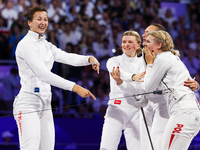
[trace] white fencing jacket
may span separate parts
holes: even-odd
[[[110,105],[114,105],[115,99],[117,100],[121,100],[122,101],[120,105],[123,106],[129,105],[133,105],[135,101],[134,97],[131,97],[132,94],[141,94],[143,90],[142,91],[141,83],[132,81],[131,79],[133,74],[137,74],[142,72],[144,70],[144,66],[142,62],[142,57],[136,57],[138,56],[133,57],[133,58],[126,55],[127,54],[122,54],[122,55],[110,58],[107,62],[107,68],[110,74],[111,71],[112,73],[113,68],[119,66],[120,72],[120,76],[123,81],[124,82],[120,85],[117,85],[116,81],[110,76],[110,100],[108,104]],[[124,98],[122,98],[127,96],[131,96],[130,97]]]
[[[178,100],[183,96],[187,94],[193,93],[193,92],[190,88],[183,85],[185,80],[186,81],[189,77],[191,79],[189,72],[186,67],[182,62],[179,57],[174,55],[170,52],[163,52],[157,54],[153,64],[153,68],[149,67],[147,67],[146,72],[144,85],[146,92],[154,91],[158,89],[161,90],[168,89],[168,88],[172,90],[172,92],[170,92],[170,98],[171,97],[173,97],[177,100]],[[173,106],[176,102],[172,99],[167,99],[168,101],[169,108]],[[165,96],[168,97],[169,95]]]
[[[89,56],[83,56],[75,54],[70,54],[63,51],[52,44],[46,40],[44,34],[39,40],[38,38],[39,34],[35,32],[29,30],[27,34],[19,43],[16,50],[16,59],[19,70],[19,74],[21,79],[20,84],[21,82],[21,88],[20,92],[26,92],[38,95],[39,96],[43,99],[44,99],[48,98],[51,93],[50,85],[52,85],[61,88],[65,90],[72,90],[75,83],[67,80],[51,72],[51,71],[54,61],[74,66],[84,66],[89,65],[88,58],[89,60]]]

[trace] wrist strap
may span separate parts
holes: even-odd
[[[147,64],[147,67],[151,67],[152,69],[153,65],[154,64]]]

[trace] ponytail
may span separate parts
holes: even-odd
[[[175,55],[180,57],[180,52],[177,50],[171,49],[171,51],[170,49],[171,53]]]
[[[142,48],[140,46],[136,51],[137,56],[138,55],[142,53]]]

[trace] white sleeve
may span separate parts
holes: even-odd
[[[134,94],[135,95],[143,93],[142,92],[142,91],[138,83],[136,82],[132,82],[132,83],[124,81],[123,82],[120,86],[119,84],[119,86],[121,90],[125,93],[130,94],[128,95],[133,95]]]
[[[117,68],[115,67],[119,66],[119,63],[115,57],[113,57],[109,59],[108,60],[106,64],[107,69],[109,73],[111,73],[113,69],[113,67]]]
[[[75,83],[65,79],[53,73],[47,68],[45,64],[42,60],[43,60],[40,55],[39,56],[38,50],[35,45],[29,46],[29,44],[24,43],[26,44],[21,44],[18,49],[17,54],[18,56],[16,57],[19,57],[25,61],[26,63],[40,80],[54,86],[67,90],[72,90],[73,87]]]
[[[68,53],[58,48],[54,45],[50,43],[49,43],[51,47],[51,48],[54,58],[55,61],[66,64],[73,66],[86,66],[91,64],[88,61],[90,56],[88,56],[80,55],[72,53]]]
[[[107,68],[110,74],[111,71],[112,72],[114,66],[115,68],[120,65],[119,62],[116,57],[113,57],[108,60],[106,66],[107,64]],[[128,82],[132,81],[132,76],[133,74],[125,72],[123,69],[119,68],[120,72],[120,76],[125,80],[123,81],[128,81],[126,82],[130,81]]]
[[[141,89],[138,83],[137,82],[133,82],[133,80],[130,84],[130,82],[122,81],[124,82],[120,85],[119,86],[123,92],[127,93],[128,94],[137,94],[141,93]],[[115,67],[119,66],[119,63],[115,57],[113,57],[109,59],[106,64],[107,68],[110,74],[111,71],[112,72],[113,67]],[[110,76],[110,80],[114,80],[111,75]],[[120,71],[121,73],[121,70]]]
[[[138,72],[136,73],[130,73],[126,72],[122,69],[120,69],[120,76],[123,77],[124,81],[130,82],[133,81],[132,78],[133,74],[138,74]],[[144,66],[143,61],[141,58],[139,61],[138,59],[138,63],[140,70],[139,68],[139,73],[141,73],[145,71],[145,64]]]
[[[120,69],[120,76],[123,77],[124,81],[130,82],[134,82],[132,81],[132,77],[134,73],[132,74],[133,73],[128,73],[126,72],[122,69]]]
[[[161,58],[155,58],[152,69],[151,67],[147,67],[146,72],[146,74],[144,80],[144,88],[146,92],[150,92],[155,91],[158,87],[162,79],[165,75],[168,69],[168,66],[169,62],[163,57],[159,57]]]

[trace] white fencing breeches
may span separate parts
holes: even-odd
[[[50,103],[49,105],[42,103],[41,99],[37,96],[29,93],[21,93],[15,98],[14,107],[14,112],[13,110],[15,120],[16,120],[18,128],[19,139],[20,145],[20,150],[54,150],[55,138],[55,132],[51,107]]]

